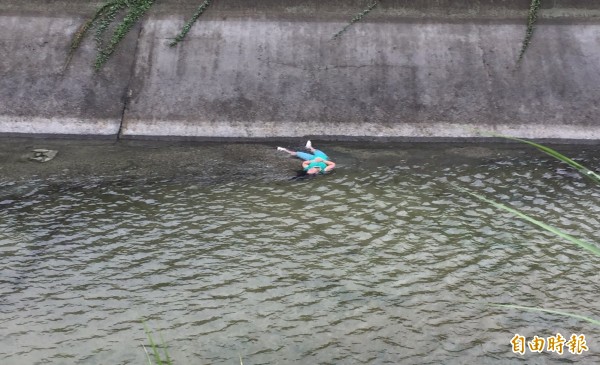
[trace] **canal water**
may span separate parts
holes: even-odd
[[[174,364],[240,364],[293,364],[413,364],[600,363],[600,327],[584,320],[558,314],[495,306],[505,304],[557,310],[600,320],[600,257],[467,194],[460,187],[519,210],[590,243],[600,246],[600,187],[546,155],[523,145],[324,143],[320,145],[338,165],[334,174],[308,179],[293,179],[300,162],[275,150],[275,144],[245,144],[6,140],[0,151],[0,356],[3,364],[147,364],[143,343],[151,352],[142,320],[159,343],[162,336]],[[511,339],[516,335],[546,337],[560,333],[568,340],[572,334],[585,335],[588,350],[582,354],[538,352],[513,353]],[[565,145],[554,147],[596,170],[600,168],[599,147]],[[41,147],[59,149],[56,159],[43,164],[26,160],[28,150]],[[302,145],[302,141],[287,141],[286,146]]]

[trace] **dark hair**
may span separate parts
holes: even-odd
[[[300,170],[296,172],[298,173],[293,177],[289,179],[292,180],[303,180],[311,178],[313,178],[317,175],[315,174],[307,174],[306,171],[302,170]]]

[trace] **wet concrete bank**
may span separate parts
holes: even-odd
[[[476,129],[533,138],[600,139],[599,106],[600,86],[600,11],[594,1],[557,1],[544,5],[535,36],[520,68],[514,67],[524,34],[527,9],[522,1],[386,1],[335,41],[331,37],[368,4],[363,1],[335,1],[322,4],[316,1],[217,1],[192,29],[183,43],[173,48],[168,46],[198,4],[193,1],[166,1],[152,9],[141,25],[131,31],[117,52],[100,72],[93,72],[94,42],[88,39],[65,68],[71,37],[99,3],[72,2],[68,11],[61,10],[59,2],[32,1],[27,4],[5,0],[0,2],[0,48],[6,56],[0,62],[0,134],[67,134],[130,138],[182,137],[187,138],[227,137],[244,138],[293,137],[310,135],[351,138],[367,137],[468,137],[477,135]]]
[[[105,140],[14,138],[0,137],[0,182],[32,180],[66,182],[81,179],[95,178],[109,181],[116,177],[138,180],[177,179],[190,177],[199,181],[233,181],[242,179],[275,181],[288,180],[299,172],[301,161],[275,149],[277,145],[300,150],[306,141],[299,139],[237,143],[151,141],[132,140],[110,141]],[[315,146],[325,151],[337,163],[336,171],[358,171],[375,166],[392,168],[400,163],[420,165],[433,162],[448,161],[442,164],[476,164],[476,160],[486,159],[490,160],[518,158],[523,160],[536,159],[547,159],[548,170],[559,169],[574,176],[578,175],[575,171],[531,147],[522,144],[481,142],[477,143],[455,142],[420,143],[380,143],[313,140]],[[596,171],[599,167],[600,149],[599,145],[554,145],[549,145]],[[56,157],[50,161],[43,163],[30,160],[32,150],[41,148],[58,151]]]

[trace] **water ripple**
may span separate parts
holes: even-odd
[[[399,158],[396,164],[340,172],[322,179],[290,183],[245,180],[208,184],[185,180],[147,182],[125,179],[77,181],[61,187],[36,181],[20,186],[5,181],[0,188],[11,192],[0,198],[0,354],[5,364],[42,363],[124,364],[145,362],[139,343],[147,341],[139,320],[145,319],[165,337],[175,363],[233,363],[241,355],[245,362],[257,364],[290,363],[499,363],[516,361],[508,343],[514,334],[549,336],[555,333],[584,333],[592,350],[580,357],[585,363],[600,363],[597,347],[600,330],[584,322],[555,315],[493,307],[485,303],[506,303],[565,310],[600,319],[597,298],[600,258],[460,192],[452,184],[464,187],[552,224],[581,239],[599,244],[600,190],[560,169],[550,170],[548,159],[527,160],[509,157],[445,166],[428,162],[413,164]],[[547,356],[530,356],[531,363],[545,363]]]

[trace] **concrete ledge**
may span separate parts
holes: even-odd
[[[329,139],[355,140],[360,137],[429,138],[440,138],[450,140],[475,138],[480,137],[485,133],[495,133],[504,135],[517,136],[530,139],[540,139],[553,140],[566,139],[584,141],[600,140],[600,125],[592,128],[584,126],[570,126],[566,135],[564,126],[540,124],[514,125],[516,124],[476,125],[465,123],[397,123],[391,124],[369,123],[324,123],[316,121],[299,124],[290,121],[236,122],[223,121],[219,122],[203,121],[186,122],[178,121],[171,121],[129,120],[122,130],[122,137],[128,139],[148,139],[176,137],[221,138],[244,139],[293,138],[304,137],[309,135]]]
[[[58,135],[65,134],[66,130],[70,134],[83,135],[112,136],[116,138],[120,128],[121,122],[119,119],[83,119],[63,117],[46,118],[42,117],[23,117],[0,115],[0,132],[4,134],[43,134],[50,135],[54,134]]]

